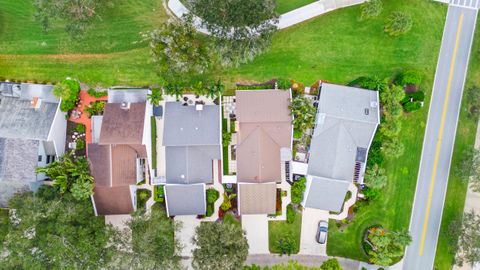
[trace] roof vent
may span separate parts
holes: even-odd
[[[378,107],[378,102],[375,101],[371,101],[370,103],[370,107],[374,108]]]
[[[120,106],[121,109],[126,110],[130,109],[130,102],[122,102]]]
[[[31,101],[30,100],[31,107],[35,109],[39,109],[41,105],[42,101],[42,100],[37,97],[33,97]]]
[[[364,115],[369,115],[369,108],[365,108],[364,113],[366,114]]]
[[[182,178],[180,179],[185,179],[185,175],[183,174],[179,176]]]
[[[203,109],[203,104],[196,104],[195,108],[196,108],[197,111],[202,111]]]

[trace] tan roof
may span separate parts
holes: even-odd
[[[236,91],[236,116],[238,121],[243,122],[253,122],[257,123],[262,122],[291,122],[290,109],[289,110],[290,100],[290,91],[278,90],[246,90],[242,91]]]
[[[98,215],[104,215],[127,214],[132,213],[134,209],[132,203],[129,186],[107,187],[98,187],[98,186],[94,188],[94,198],[96,210]]]
[[[105,107],[99,140],[99,144],[142,144],[146,105],[146,103],[130,103],[128,109],[122,109],[120,103],[107,103]]]
[[[133,207],[130,192],[130,185],[136,185],[136,161],[137,157],[142,157],[146,147],[142,145],[107,145],[89,144],[88,158],[90,162],[90,169],[95,182],[94,195],[95,206],[99,215],[123,214],[128,214],[133,211]]]
[[[238,200],[240,205],[239,210],[241,215],[246,214],[275,214],[276,210],[276,183],[265,183],[263,184],[239,184]]]
[[[290,102],[290,92],[279,90],[267,90],[255,91],[237,91],[236,103],[236,112],[237,118],[240,122],[240,128],[237,134],[237,178],[239,182],[252,182],[256,183],[275,182],[281,181],[281,148],[290,148],[291,144],[292,126],[289,106]]]

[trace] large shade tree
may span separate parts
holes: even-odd
[[[192,16],[188,15],[180,20],[170,20],[160,28],[143,34],[145,40],[148,41],[153,61],[158,68],[158,73],[163,81],[164,86],[166,84],[178,85],[186,87],[190,86],[208,78],[216,62],[216,58],[210,45],[208,39],[200,37],[193,24]]]
[[[51,28],[51,25],[58,21],[65,24],[65,30],[73,37],[81,36],[91,25],[94,20],[99,17],[103,9],[113,6],[114,1],[106,0],[35,0],[33,4],[35,8],[35,17],[41,24],[45,32],[46,31]]]
[[[467,182],[469,182],[470,187],[476,192],[480,192],[480,151],[476,149],[472,148],[464,151],[462,156],[461,161],[456,168],[456,173],[463,179]]]
[[[196,234],[193,240],[197,247],[193,252],[193,260],[192,265],[194,269],[206,270],[213,269],[226,270],[241,269],[248,255],[248,245],[245,233],[240,226],[218,222],[202,222],[196,229]]]
[[[370,257],[370,261],[375,264],[385,266],[390,265],[400,258],[403,255],[404,249],[411,241],[411,237],[408,232],[398,232],[386,230],[380,227],[375,227],[369,229],[367,233],[367,242],[371,245],[372,249],[367,253]]]
[[[115,233],[110,227],[106,226],[103,218],[95,216],[90,201],[76,201],[68,193],[61,196],[53,187],[43,186],[36,194],[30,193],[17,194],[10,200],[9,205],[14,210],[3,245],[6,251],[0,255],[0,264],[2,269],[99,269],[105,266],[116,251],[108,246],[109,240]]]
[[[133,269],[180,269],[180,257],[178,254],[181,248],[179,243],[175,237],[175,233],[179,227],[173,220],[167,217],[164,209],[157,205],[153,205],[151,213],[147,214],[135,213],[132,218],[127,224],[129,229],[118,234],[113,242],[118,246],[116,255],[109,265],[111,269],[120,269],[127,265]]]
[[[221,56],[222,64],[227,65],[237,65],[252,60],[253,58],[267,49],[271,42],[272,37],[276,30],[276,24],[278,21],[278,17],[275,11],[276,5],[276,0],[188,0],[187,4],[192,12],[196,15],[202,18],[203,25],[211,34],[214,38],[216,47]]]

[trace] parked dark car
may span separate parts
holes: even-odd
[[[316,238],[317,242],[320,244],[325,244],[327,239],[328,229],[328,222],[326,221],[320,221],[318,227]]]

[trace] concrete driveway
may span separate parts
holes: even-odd
[[[242,222],[242,228],[246,231],[246,235],[249,246],[249,254],[269,254],[269,242],[268,220],[267,215],[242,215],[241,224]]]
[[[183,257],[192,257],[193,251],[196,247],[192,240],[195,234],[195,230],[197,226],[199,226],[201,221],[194,216],[176,216],[173,220],[181,222],[181,227],[179,231],[176,236],[180,243],[182,247],[180,254]]]
[[[328,222],[329,213],[330,212],[311,208],[304,208],[302,215],[302,225],[301,230],[300,249],[299,254],[306,255],[317,255],[326,256],[326,244],[319,244],[316,240],[316,235],[318,227],[319,221],[324,220]]]

